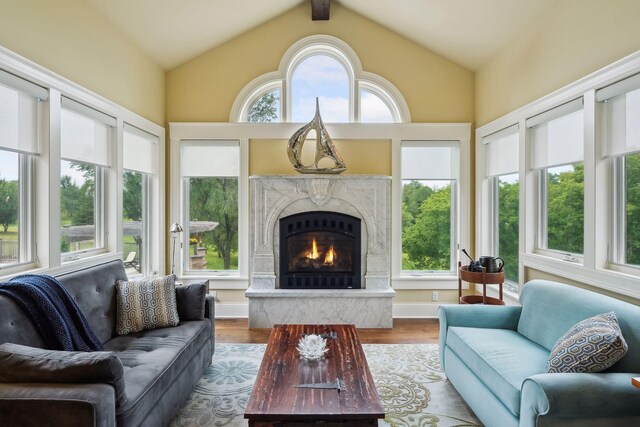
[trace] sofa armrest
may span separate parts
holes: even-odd
[[[552,424],[551,419],[609,419],[607,425],[627,424],[635,416],[640,423],[640,391],[631,384],[631,379],[634,374],[628,373],[549,373],[536,375],[525,380],[522,387],[521,398],[521,426],[531,426]],[[615,418],[621,419],[621,423],[616,424]]]
[[[211,326],[211,331],[212,335],[211,339],[212,345],[212,354],[215,347],[215,296],[207,294],[205,304],[205,318],[209,319]]]
[[[444,304],[439,307],[440,336],[439,335],[440,355],[440,363],[444,371],[444,352],[447,336],[448,327],[455,326],[483,328],[504,329],[516,330],[522,309],[522,306],[505,306],[471,305]]]
[[[106,427],[112,427],[116,426],[115,392],[113,387],[106,384],[62,384],[40,383],[0,383],[0,420],[11,420],[11,425],[30,426],[50,426],[81,427],[85,426]]]

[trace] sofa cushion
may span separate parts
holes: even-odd
[[[123,365],[114,352],[99,351],[95,352],[68,351],[48,350],[10,343],[2,343],[0,347],[0,382],[15,383],[105,383],[114,386],[117,406],[123,404],[126,400]]]
[[[513,330],[460,327],[449,327],[447,335],[446,345],[457,355],[515,416],[519,416],[520,410],[520,393],[522,384],[526,378],[536,374],[544,373],[546,363],[549,353],[546,349],[527,339]]]
[[[178,314],[180,321],[197,320],[203,320],[205,317],[205,305],[208,288],[208,281],[177,286],[176,287],[176,298]]]
[[[111,339],[115,335],[116,315],[116,292],[115,285],[117,280],[128,280],[122,261],[118,259],[75,271],[56,276],[71,295],[87,319],[97,338],[103,343]]]
[[[547,362],[546,371],[550,373],[561,373],[572,372],[593,373],[603,371],[614,365],[618,361],[627,353],[628,347],[621,333],[616,317],[612,311],[586,319],[571,327],[556,343],[552,349]]]
[[[139,425],[162,397],[171,390],[171,385],[190,362],[195,355],[205,345],[210,346],[211,327],[208,320],[184,322],[175,327],[150,330],[113,338],[105,344],[105,350],[114,351],[120,359],[124,367],[124,375],[127,400],[117,411],[119,420],[126,419],[126,425]]]
[[[120,280],[116,282],[117,296],[117,319],[116,332],[119,336],[144,330],[178,325],[179,319],[177,309],[175,286],[175,276],[171,275],[166,277],[144,279],[137,281],[124,281]]]

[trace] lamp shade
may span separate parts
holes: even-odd
[[[183,230],[182,226],[179,223],[175,222],[177,223],[173,223],[170,228],[170,233],[179,233],[183,231]]]

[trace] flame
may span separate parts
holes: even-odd
[[[317,248],[317,246],[315,238],[314,237],[312,244],[312,251],[308,252],[307,254],[307,258],[312,259],[317,259],[319,258],[319,254]]]
[[[334,260],[337,259],[337,255],[334,249],[334,248],[333,244],[329,249],[325,256],[324,263],[325,264],[333,264]]]

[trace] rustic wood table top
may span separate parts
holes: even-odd
[[[354,421],[357,425],[357,420],[367,420],[372,422],[385,416],[384,412],[369,369],[356,329],[353,325],[276,325],[272,330],[263,360],[245,412],[245,417],[251,421],[281,421],[290,422],[313,421]],[[335,338],[327,338],[328,352],[323,360],[312,362],[301,359],[296,348],[299,340],[305,334],[329,334],[335,331]],[[343,380],[345,390],[329,389],[297,388],[301,384],[326,383]],[[270,425],[261,423],[252,423],[249,425]]]

